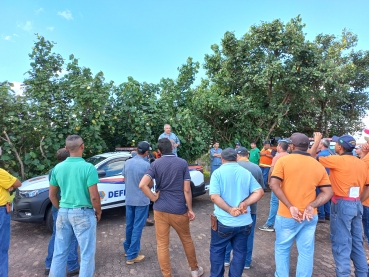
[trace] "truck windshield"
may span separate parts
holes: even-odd
[[[93,164],[94,165],[95,165],[102,161],[106,159],[105,157],[98,156],[95,156],[91,157],[85,160],[88,162]]]

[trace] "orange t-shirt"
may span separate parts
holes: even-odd
[[[365,155],[363,159],[362,157],[362,161],[366,163],[368,169],[366,170],[369,170],[369,155]],[[369,207],[369,198],[367,198],[363,203],[362,201],[362,205]],[[367,183],[366,185],[368,185]]]
[[[275,165],[271,178],[276,178],[282,180],[281,188],[286,197],[292,205],[298,208],[302,214],[307,205],[316,199],[316,187],[330,186],[330,181],[325,169],[317,160],[311,157],[309,153],[300,151],[294,151],[294,152],[278,160]],[[280,200],[279,202],[278,215],[289,218],[292,218],[289,209]],[[317,214],[316,208],[313,214]]]
[[[259,166],[264,167],[271,167],[273,157],[269,157],[262,155],[261,154],[266,154],[271,155],[272,151],[272,149],[269,149],[265,150],[264,148],[260,151],[260,157]]]
[[[360,194],[361,194],[365,185],[369,183],[369,177],[367,165],[366,166],[365,162],[351,155],[332,155],[325,157],[319,157],[319,162],[325,167],[330,169],[330,179],[332,184],[332,188],[335,195],[343,197],[349,197],[349,191],[351,187],[360,187]]]

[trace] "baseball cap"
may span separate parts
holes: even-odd
[[[278,143],[283,142],[287,142],[285,143],[289,144],[292,142],[288,139],[280,139],[279,138]]]
[[[236,161],[237,159],[237,155],[236,151],[232,148],[228,148],[224,149],[221,153],[221,156],[224,160],[229,161]]]
[[[240,142],[236,142],[235,145],[241,146]]]
[[[239,147],[238,149],[237,147],[236,153],[244,156],[248,155],[248,150],[244,147]]]
[[[332,139],[333,142],[337,142],[338,143],[342,146],[348,150],[352,151],[355,147],[356,145],[356,141],[352,136],[348,135],[344,135],[340,137],[336,136],[333,136]]]
[[[289,139],[288,140],[295,146],[304,148],[308,149],[309,143],[309,139],[305,134],[299,133],[293,133]]]
[[[149,143],[146,141],[141,141],[138,145],[137,149],[139,154],[142,154],[149,150],[152,150],[152,148],[151,148]]]
[[[266,140],[262,143],[265,145],[266,144],[270,144],[270,141],[268,140]]]

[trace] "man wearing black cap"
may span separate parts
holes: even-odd
[[[274,227],[276,232],[275,253],[276,269],[275,276],[289,276],[290,262],[290,249],[295,239],[299,255],[297,261],[296,276],[312,276],[314,256],[314,248],[315,232],[318,219],[316,208],[329,200],[332,195],[332,191],[329,178],[324,168],[313,158],[307,152],[309,145],[309,139],[306,135],[299,133],[295,133],[290,137],[292,153],[281,158],[275,164],[271,177],[270,186],[273,191],[279,200],[279,205]],[[316,197],[316,187],[319,186],[321,190],[320,194]]]
[[[331,233],[332,251],[336,265],[336,276],[349,276],[351,272],[350,257],[354,263],[355,271],[355,276],[367,276],[368,267],[363,246],[362,225],[362,219],[363,209],[362,202],[368,198],[368,188],[364,188],[369,185],[369,176],[367,167],[365,162],[353,156],[352,152],[356,145],[355,139],[349,135],[344,135],[340,137],[333,136],[331,141],[336,142],[335,146],[335,150],[338,155],[333,155],[325,157],[318,157],[320,163],[325,167],[330,169],[330,177],[334,194],[331,205],[330,227]]]
[[[263,175],[264,183],[266,187],[268,183],[268,177],[270,169],[272,162],[273,157],[272,152],[272,150],[270,146],[270,142],[266,140],[263,144],[264,144],[264,146],[262,150],[260,152],[260,156],[259,165],[262,171]]]
[[[145,159],[150,149],[149,142],[143,141],[138,144],[137,151],[137,155],[131,159],[127,160],[123,168],[122,173],[125,179],[126,193],[126,238],[123,245],[127,259],[125,264],[133,264],[141,261],[146,257],[139,254],[140,248],[140,241],[143,229],[145,225],[150,203],[150,199],[142,193],[139,187],[139,183],[150,165]],[[152,188],[153,182],[150,183]]]
[[[214,203],[214,214],[216,217],[216,223],[211,230],[210,256],[211,268],[211,276],[224,276],[224,261],[226,248],[230,241],[233,249],[233,257],[229,271],[229,276],[241,276],[244,268],[248,241],[252,226],[252,219],[249,206],[257,201],[263,196],[264,192],[262,188],[250,172],[237,163],[237,154],[235,150],[231,148],[227,148],[221,152],[222,164],[213,174],[210,183],[209,195]]]

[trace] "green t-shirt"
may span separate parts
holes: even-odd
[[[52,172],[50,183],[53,186],[59,186],[61,194],[60,207],[65,208],[76,208],[87,207],[92,208],[92,204],[90,198],[90,194],[88,190],[89,187],[98,183],[99,181],[97,170],[92,164],[86,162],[83,158],[77,157],[68,157],[65,161],[56,165]]]
[[[260,155],[260,151],[257,147],[255,148],[250,150],[249,159],[249,161],[255,164],[259,165]]]

